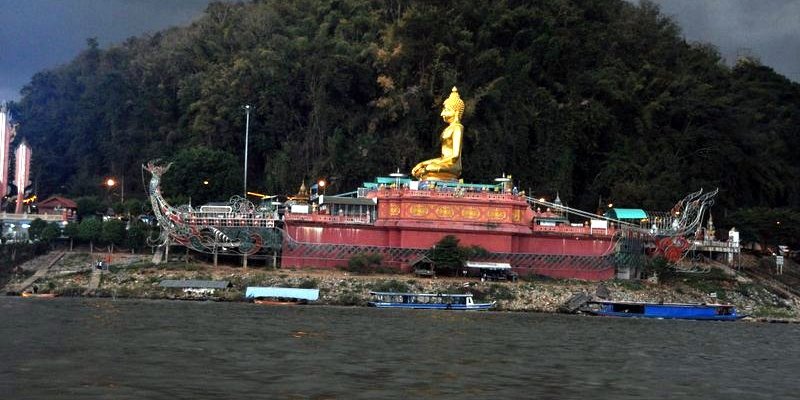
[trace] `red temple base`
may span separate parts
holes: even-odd
[[[378,202],[377,217],[373,223],[367,218],[313,214],[286,214],[284,221],[288,238],[283,245],[281,265],[285,267],[311,267],[322,268],[346,266],[351,257],[360,253],[381,253],[385,264],[407,271],[442,238],[448,235],[457,236],[462,246],[480,246],[488,251],[492,260],[507,262],[521,275],[535,274],[559,278],[602,280],[613,278],[615,271],[612,254],[614,253],[613,231],[567,226],[539,226],[529,224],[534,215],[524,198],[510,194],[484,193],[464,193],[385,189],[369,193]]]

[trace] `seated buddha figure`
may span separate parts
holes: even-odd
[[[412,175],[420,180],[457,180],[460,176],[462,169],[461,158],[463,127],[459,121],[465,109],[465,104],[460,97],[456,87],[453,87],[451,94],[443,103],[443,110],[441,113],[443,120],[450,124],[441,132],[441,157],[423,161],[417,164],[412,171]]]

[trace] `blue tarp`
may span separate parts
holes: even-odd
[[[610,218],[619,219],[644,219],[649,218],[643,209],[631,209],[617,208],[613,208],[606,213]]]
[[[288,298],[313,301],[319,299],[319,289],[281,288],[283,287],[248,287],[246,290],[246,298],[250,299],[262,297],[283,298]]]

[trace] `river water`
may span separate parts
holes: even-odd
[[[436,398],[469,399],[523,398],[562,399],[608,398],[619,399],[690,398],[699,399],[800,399],[800,325],[623,319],[522,313],[401,310],[313,306],[273,307],[242,303],[189,302],[66,298],[30,299],[0,297],[0,399],[249,399],[258,398],[315,399]]]

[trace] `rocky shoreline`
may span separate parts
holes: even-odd
[[[394,291],[440,293],[472,293],[477,301],[496,301],[496,310],[505,311],[538,312],[554,313],[576,292],[595,295],[599,283],[571,280],[533,279],[514,282],[482,282],[478,279],[449,277],[421,278],[405,274],[373,275],[358,275],[342,270],[304,270],[234,267],[182,262],[154,265],[143,256],[117,255],[107,271],[96,271],[92,257],[84,253],[69,253],[55,264],[35,283],[40,292],[68,296],[76,296],[155,299],[244,301],[244,293],[247,286],[269,286],[315,288],[321,289],[318,304],[344,306],[365,306],[370,299],[369,291]],[[621,301],[653,301],[692,303],[731,303],[743,313],[763,320],[796,321],[800,304],[797,298],[782,296],[762,285],[740,279],[715,277],[718,279],[677,281],[669,284],[659,284],[642,281],[608,281],[601,284],[611,299]],[[230,282],[230,287],[210,295],[200,295],[160,286],[160,281],[168,279],[224,280]],[[12,278],[11,284],[18,283],[32,274],[30,267]],[[94,274],[96,287],[90,288]]]

